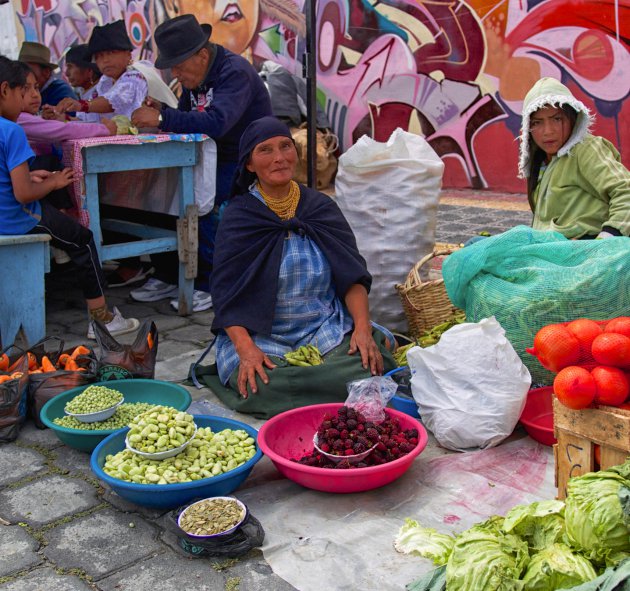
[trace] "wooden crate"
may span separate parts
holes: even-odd
[[[623,463],[630,454],[630,411],[614,407],[602,406],[580,410],[573,410],[563,405],[554,397],[553,403],[554,421],[554,428],[557,444],[553,446],[556,470],[555,475],[555,483],[558,489],[558,499],[566,498],[566,488],[568,479],[596,470],[595,453],[595,444],[600,446],[601,461],[600,470]]]

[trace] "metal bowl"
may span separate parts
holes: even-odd
[[[364,452],[358,454],[348,455],[338,455],[326,452],[325,452],[319,447],[318,436],[316,433],[313,438],[313,443],[316,450],[334,463],[340,463],[341,461],[345,461],[352,465],[358,463],[365,458],[375,449],[378,444],[378,442]]]
[[[106,409],[101,410],[96,412],[83,414],[78,414],[69,412],[64,409],[65,414],[75,418],[79,421],[85,423],[89,423],[101,421],[105,420],[113,416],[117,409],[124,401],[124,396],[120,401],[111,407]]]
[[[196,435],[197,431],[197,426],[195,423],[195,428],[192,435],[185,443],[178,447],[160,452],[151,453],[139,451],[132,446],[128,439],[129,434],[128,432],[125,438],[125,447],[130,451],[147,459],[154,460],[160,460],[169,458],[177,455],[186,449],[190,444]]]

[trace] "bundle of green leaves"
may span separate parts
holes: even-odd
[[[423,527],[413,519],[406,519],[397,536],[394,544],[397,551],[430,559],[444,571],[408,585],[410,590],[489,591],[553,591],[572,588],[592,580],[607,567],[614,567],[630,556],[630,458],[623,465],[570,479],[566,501],[551,500],[516,506],[504,517],[495,516],[455,536],[439,533],[435,529]]]

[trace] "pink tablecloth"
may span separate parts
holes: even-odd
[[[63,166],[74,168],[76,179],[70,187],[70,192],[75,202],[76,210],[75,214],[79,222],[84,226],[89,227],[89,215],[86,205],[86,191],[84,179],[82,149],[105,144],[126,144],[159,143],[171,141],[190,142],[202,142],[209,139],[205,134],[143,134],[139,135],[126,135],[90,138],[68,141],[63,143]],[[153,171],[129,171],[118,173],[108,173],[108,176],[113,177],[108,184],[128,188],[136,188],[140,186],[143,179],[149,182]],[[133,183],[129,183],[129,176],[133,174]],[[135,204],[124,203],[134,208]],[[126,200],[126,194],[120,198]]]

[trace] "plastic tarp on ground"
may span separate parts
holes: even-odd
[[[269,459],[264,456],[234,496],[243,501],[265,529],[264,557],[275,573],[300,591],[320,591],[324,589],[339,591],[398,591],[435,567],[430,560],[397,553],[392,544],[406,516],[444,533],[458,533],[495,514],[503,514],[516,505],[555,497],[553,456],[550,447],[540,445],[519,431],[511,440],[494,448],[476,452],[453,453],[437,446],[431,436],[429,445],[402,478],[380,489],[349,495],[324,493],[304,488],[280,476]],[[258,426],[263,423],[240,414],[232,413],[213,403],[195,402],[189,412],[204,414],[221,414]]]

